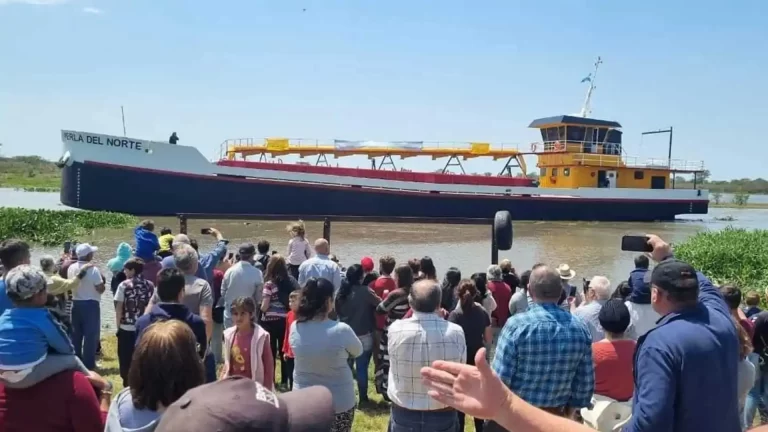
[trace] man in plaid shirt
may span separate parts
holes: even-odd
[[[502,330],[492,366],[495,372],[510,389],[530,404],[557,415],[571,417],[576,410],[590,405],[594,387],[594,373],[591,348],[592,338],[584,322],[558,307],[562,286],[559,273],[545,266],[540,266],[532,272],[529,282],[529,291],[534,301],[526,313],[515,315],[508,320]],[[505,430],[490,421],[486,427],[485,432]]]

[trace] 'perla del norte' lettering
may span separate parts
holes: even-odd
[[[84,142],[90,144],[124,148],[138,150],[143,150],[144,148],[143,142],[125,138],[114,138],[105,136],[74,133],[64,133],[64,139],[77,142]]]

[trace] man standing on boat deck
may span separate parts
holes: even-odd
[[[341,286],[341,270],[338,264],[329,258],[330,246],[326,239],[321,238],[316,240],[314,244],[315,256],[306,260],[300,265],[298,282],[302,288],[308,280],[313,277],[326,279],[332,282],[337,293]]]
[[[176,132],[173,132],[169,139],[169,143],[175,145],[176,145],[179,140],[179,137],[178,137]]]

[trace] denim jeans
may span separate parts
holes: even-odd
[[[96,359],[95,359],[100,337],[100,305],[98,301],[92,300],[74,300],[72,307],[72,340],[75,353],[81,360],[86,368],[90,370],[94,370],[96,366]]]
[[[216,362],[213,353],[209,351],[206,355],[203,361],[205,372],[206,383],[211,383],[217,381],[216,370]]]
[[[349,363],[353,370],[355,378],[357,382],[359,396],[361,400],[368,399],[368,370],[373,351],[373,338],[371,334],[359,336],[363,346],[363,351],[360,356],[359,356]]]
[[[754,386],[749,392],[747,396],[743,413],[744,415],[742,430],[746,426],[752,426],[756,412],[759,406],[764,404],[768,399],[768,372],[761,370],[759,363],[759,355],[755,353],[751,353],[748,358],[756,367],[756,378]]]
[[[214,320],[213,325],[213,329],[211,341],[211,350],[214,355],[215,360],[216,364],[221,364],[225,361],[222,356],[223,336],[223,323],[216,323]]]
[[[457,414],[455,410],[435,411],[414,411],[403,408],[393,404],[391,407],[391,414],[388,428],[388,432],[455,432],[457,429]]]

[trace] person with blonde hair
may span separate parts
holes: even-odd
[[[310,245],[306,238],[305,226],[303,220],[298,220],[287,225],[287,230],[291,237],[289,241],[286,255],[289,272],[295,279],[299,280],[299,268],[301,264],[312,256]]]
[[[194,334],[188,325],[183,321],[172,319],[154,323],[148,327],[139,342],[133,354],[128,380],[128,387],[117,394],[108,414],[105,432],[120,432],[127,431],[150,432],[155,430],[165,409],[184,395],[187,391],[204,383],[204,369],[197,354],[197,342]]]

